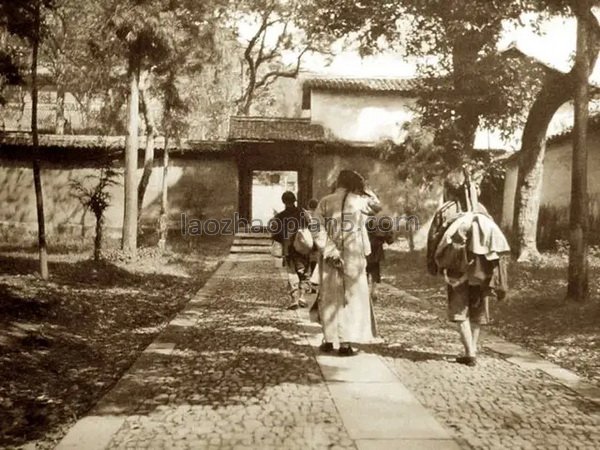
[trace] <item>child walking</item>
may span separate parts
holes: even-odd
[[[391,244],[394,240],[392,230],[387,230],[376,216],[371,216],[367,222],[367,228],[371,249],[371,254],[367,256],[367,265],[366,269],[370,290],[370,294],[373,301],[377,300],[377,285],[381,283],[381,262],[384,258],[384,252],[383,243]]]

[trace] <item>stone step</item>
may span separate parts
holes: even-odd
[[[241,246],[233,245],[230,250],[230,253],[241,253],[262,254],[270,254],[270,247],[262,246]]]
[[[264,232],[239,232],[235,234],[236,239],[237,238],[250,239],[261,239],[270,238],[270,233]]]
[[[273,244],[272,243],[271,239],[244,239],[236,238],[233,243],[234,246],[260,246],[269,247]]]

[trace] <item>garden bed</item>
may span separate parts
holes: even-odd
[[[114,250],[110,259],[97,264],[89,260],[90,249],[83,253],[53,254],[50,259],[50,281],[43,281],[37,275],[37,255],[33,250],[0,252],[0,447],[16,446],[35,439],[38,448],[53,448],[69,427],[90,409],[107,390],[113,385],[168,322],[198,291],[224,258],[232,241],[228,238],[208,238],[191,242],[177,243],[165,256],[151,250],[142,250],[138,261],[127,264]]]

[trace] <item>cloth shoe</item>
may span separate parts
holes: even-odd
[[[341,346],[338,351],[339,356],[347,357],[350,356],[354,356],[360,352],[356,349],[355,349],[350,346]]]
[[[456,358],[456,362],[462,364],[472,367],[476,366],[476,358],[471,356],[462,356]]]
[[[319,350],[322,352],[329,353],[333,351],[334,350],[333,343],[328,342],[324,342],[319,346]]]

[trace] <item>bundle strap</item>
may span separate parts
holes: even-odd
[[[347,189],[342,200],[341,213],[341,247],[340,256],[343,262],[344,260],[344,213],[346,201],[349,193]],[[347,304],[346,295],[345,278],[345,274],[344,267],[342,267],[341,275],[342,277],[342,287],[344,295],[344,306],[348,305]]]

